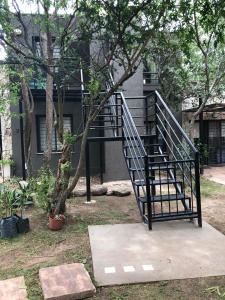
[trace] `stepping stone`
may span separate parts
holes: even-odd
[[[19,277],[18,277],[0,281],[0,300],[4,300],[8,299],[13,300],[28,300],[27,295],[24,278],[23,276]]]
[[[96,290],[92,282],[88,273],[84,267],[84,265],[80,263],[74,263],[72,264],[67,264],[54,267],[43,268],[39,270],[39,276],[41,283],[42,288],[44,297],[45,300],[56,300],[82,299],[93,296]]]

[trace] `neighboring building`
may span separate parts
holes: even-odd
[[[194,124],[193,132],[193,136],[196,142],[196,143],[201,140],[201,144],[204,144],[208,153],[207,157],[204,158],[204,163],[209,165],[216,164],[225,164],[225,100],[221,100],[208,101],[210,102],[204,107],[202,114],[196,120]],[[189,99],[183,106],[182,116],[183,126],[186,131],[188,131],[188,127],[193,113],[197,110],[199,106],[194,99]],[[201,133],[200,126],[200,120],[202,120],[202,131]]]

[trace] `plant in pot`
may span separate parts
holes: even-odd
[[[2,218],[1,217],[0,224],[0,237],[3,238],[9,238],[14,237],[18,234],[17,227],[17,218],[13,215],[15,202],[16,202],[16,195],[15,190],[10,189],[8,186],[4,185],[1,187],[0,194],[0,210]]]
[[[64,215],[55,215],[54,212],[54,208],[52,205],[52,195],[54,188],[55,182],[55,178],[51,171],[49,170],[43,169],[40,174],[40,176],[36,186],[35,197],[35,201],[38,206],[48,214],[48,225],[49,229],[54,230],[61,230],[65,222],[65,218]]]
[[[25,217],[23,217],[23,212],[25,205],[32,203],[32,198],[33,194],[30,189],[29,187],[29,183],[25,181],[20,181],[19,184],[19,190],[16,191],[16,204],[18,209],[19,207],[20,211],[20,216],[19,216],[15,214],[14,215],[17,219],[17,227],[18,233],[25,233],[29,231],[30,229],[29,218]]]

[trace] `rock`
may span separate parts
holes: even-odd
[[[106,187],[102,185],[93,185],[95,186],[91,186],[91,194],[94,196],[98,196],[105,195],[107,192],[107,187]]]
[[[102,185],[95,185],[91,186],[91,194],[94,196],[98,196],[105,195],[107,192],[107,187],[106,187]],[[72,196],[77,197],[81,197],[86,196],[86,186],[80,186],[76,187],[72,194]]]
[[[117,181],[104,183],[103,185],[99,184],[94,184],[92,181],[91,188],[91,192],[92,196],[98,196],[105,195],[110,196],[114,195],[120,197],[127,196],[131,194],[133,190],[132,187],[131,182],[127,180],[123,180],[125,181]],[[72,194],[72,196],[77,197],[81,197],[86,196],[86,185],[85,178],[81,178],[79,182],[79,183],[75,189]]]
[[[112,196],[113,194],[113,190],[109,189],[108,188],[106,195],[108,196]]]
[[[115,190],[113,191],[113,195],[120,197],[122,197],[127,196],[131,194],[131,191],[129,190],[124,190],[120,189],[122,190]]]
[[[81,197],[86,196],[86,189],[78,188],[76,189],[72,192],[72,196],[77,197]]]
[[[46,300],[61,299],[59,300],[79,299],[83,299],[88,297],[92,297],[96,291],[96,290],[90,278],[90,277],[83,264],[79,263],[74,263],[72,264],[68,264],[52,267],[44,268],[39,270],[39,277],[41,282],[41,286],[43,291],[44,299]]]
[[[130,195],[132,192],[133,191],[132,188],[131,182],[127,180],[122,180],[124,181],[117,181],[104,183],[104,186],[108,188],[107,195],[110,196],[114,195],[115,196],[121,197]]]

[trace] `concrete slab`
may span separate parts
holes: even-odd
[[[119,284],[136,283],[166,280],[192,278],[221,275],[225,275],[225,257],[224,253],[225,245],[225,236],[204,221],[202,229],[188,221],[175,221],[171,222],[154,223],[154,227],[152,231],[148,231],[147,226],[141,223],[133,224],[103,225],[89,226],[89,233],[92,255],[95,280],[99,286],[103,286]]]
[[[0,300],[8,300],[6,299],[15,300],[24,300],[28,299],[25,285],[24,277],[22,276],[20,277],[18,277],[0,281]]]
[[[52,267],[44,268],[39,270],[39,277],[41,282],[41,286],[43,291],[43,295],[45,300],[70,300],[82,299],[93,296],[96,290],[90,278],[90,277],[83,264],[79,263],[75,263],[73,264],[68,264]]]

